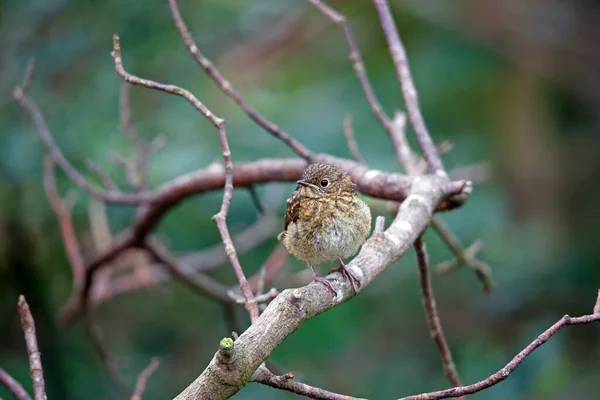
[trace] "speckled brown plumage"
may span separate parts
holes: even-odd
[[[328,164],[312,164],[306,168],[296,190],[288,199],[283,232],[278,237],[291,254],[310,265],[317,264],[336,259],[340,259],[340,271],[350,279],[355,289],[356,281],[344,267],[342,259],[353,256],[364,242],[370,230],[371,216],[368,206],[358,197],[355,184],[346,172]],[[317,276],[313,269],[316,279],[331,287],[329,282]]]

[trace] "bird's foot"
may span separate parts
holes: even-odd
[[[355,278],[352,274],[346,267],[340,257],[339,262],[339,267],[331,270],[330,273],[336,272],[340,272],[342,275],[347,277],[351,284],[354,292],[354,294],[356,294],[358,290],[357,289],[359,285],[360,287],[360,283],[357,278]]]
[[[330,281],[322,277],[318,276],[313,266],[309,265],[310,268],[312,272],[314,281],[319,282],[326,286],[329,290],[331,290],[334,295],[334,296],[338,296],[336,291],[333,287]]]

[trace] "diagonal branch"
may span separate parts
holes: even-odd
[[[360,83],[368,103],[374,115],[377,120],[388,134],[391,134],[391,122],[380,103],[368,78],[363,60],[354,36],[345,17],[326,4],[319,0],[306,0],[316,7],[319,11],[333,22],[341,27],[344,35],[345,40],[349,49],[349,55],[352,62],[354,71]]]
[[[456,263],[451,261],[442,268],[438,266],[437,271],[441,273],[446,272],[457,266],[465,265],[473,269],[476,273],[478,278],[482,284],[485,292],[489,293],[494,290],[495,285],[491,276],[492,274],[490,266],[476,258],[476,252],[468,249],[464,249],[460,241],[439,216],[432,219],[431,225],[438,234],[456,256]],[[479,250],[477,247],[471,250]]]
[[[111,190],[107,191],[99,188],[94,185],[71,164],[66,158],[54,140],[53,136],[42,114],[36,104],[23,87],[16,87],[13,93],[13,97],[21,107],[27,111],[48,151],[56,163],[67,176],[78,186],[92,195],[96,199],[114,203],[129,204],[138,204],[142,202],[148,202],[152,200],[152,196],[145,192],[134,194]]]
[[[0,368],[0,384],[4,386],[13,397],[17,400],[31,400],[31,396],[29,394],[23,387],[23,386],[4,370],[5,369]]]
[[[424,306],[431,337],[432,337],[436,344],[441,358],[444,372],[447,376],[452,386],[457,387],[462,385],[447,342],[442,328],[431,284],[429,273],[429,258],[423,238],[421,236],[414,245],[417,256],[419,271],[422,299]]]
[[[30,374],[33,385],[35,400],[47,400],[43,370],[41,359],[41,354],[39,350],[37,341],[35,323],[29,307],[23,295],[20,295],[18,302],[18,310],[20,315],[22,328],[24,332],[26,344],[28,352],[30,368]]]
[[[260,316],[235,342],[231,342],[232,357],[225,363],[217,353],[203,373],[178,396],[177,400],[189,400],[205,398],[209,394],[213,400],[229,398],[248,382],[253,374],[277,346],[306,320],[324,312],[354,297],[353,287],[336,272],[328,277],[337,294],[334,298],[330,290],[323,285],[314,283],[295,289],[287,289],[274,299]],[[376,232],[362,247],[359,254],[346,266],[360,282],[360,291],[366,287],[392,263],[399,259],[410,247],[426,227],[436,206],[447,194],[443,191],[447,186],[446,178],[435,176],[424,176],[413,182],[410,194],[402,204],[394,221],[385,232]]]
[[[233,191],[233,164],[229,145],[227,140],[224,121],[222,121],[217,126],[218,131],[221,144],[225,167],[225,181],[223,198],[221,207],[219,212],[211,218],[216,222],[216,223],[221,236],[225,252],[229,259],[239,283],[240,288],[246,300],[245,305],[250,315],[250,318],[252,323],[258,318],[259,314],[258,306],[238,258],[237,253],[228,229],[226,220],[231,202]]]
[[[600,321],[600,311],[593,314],[576,317],[564,316],[540,335],[501,369],[487,378],[474,384],[466,386],[462,386],[439,391],[404,397],[398,400],[433,400],[449,398],[453,398],[476,393],[495,385],[504,380],[535,350],[545,343],[549,339],[560,329],[565,326],[586,324]]]
[[[415,133],[417,141],[431,173],[440,174],[446,177],[446,173],[437,150],[426,126],[420,109],[417,91],[413,81],[408,62],[406,51],[401,41],[395,24],[388,5],[387,0],[373,0],[380,19],[381,26],[387,40],[392,58],[402,90],[408,116]]]
[[[282,376],[278,376],[269,371],[265,366],[261,366],[252,376],[252,381],[254,382],[263,384],[271,387],[287,391],[314,399],[321,400],[366,400],[339,394],[305,384],[294,380],[293,374],[289,373]]]
[[[118,34],[113,35],[113,50],[112,54],[115,64],[115,68],[118,74],[126,81],[133,84],[177,95],[185,98],[189,102],[214,125],[218,132],[220,141],[222,148],[225,167],[225,178],[223,199],[221,209],[213,218],[216,222],[224,244],[226,253],[231,263],[243,293],[246,299],[246,306],[253,321],[258,317],[258,307],[238,259],[233,243],[226,224],[226,219],[230,204],[233,191],[233,166],[230,149],[227,140],[224,120],[218,117],[213,113],[190,92],[177,86],[171,85],[167,85],[138,77],[129,73],[125,70],[122,62],[120,44]]]
[[[156,370],[159,366],[160,362],[157,358],[152,358],[150,363],[139,375],[136,384],[134,393],[129,400],[142,400],[142,396],[146,389],[147,382],[151,376]]]
[[[274,136],[282,141],[299,156],[307,160],[311,159],[312,153],[298,141],[285,132],[275,124],[267,120],[263,117],[238,94],[231,84],[218,70],[211,61],[202,54],[199,50],[182,18],[181,14],[178,8],[176,0],[169,0],[169,4],[174,22],[188,50],[192,56],[205,71],[218,85],[221,90],[227,95],[254,121]]]

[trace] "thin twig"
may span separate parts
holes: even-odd
[[[20,295],[18,302],[18,308],[22,327],[24,332],[30,367],[30,374],[32,381],[34,392],[34,400],[47,400],[43,370],[41,359],[41,354],[39,350],[37,341],[35,323],[29,307],[23,295]]]
[[[320,10],[319,11],[333,22],[341,27],[349,50],[349,57],[352,62],[355,73],[360,82],[362,88],[369,105],[374,115],[386,132],[390,133],[391,126],[391,122],[377,98],[366,73],[366,69],[357,44],[345,16],[342,15],[332,8],[319,0],[306,0]]]
[[[130,389],[124,381],[119,373],[118,367],[119,361],[111,352],[104,342],[102,332],[99,325],[95,321],[93,314],[91,310],[88,310],[84,316],[84,321],[86,330],[91,340],[93,346],[100,359],[100,361],[111,381],[120,394],[128,393]]]
[[[134,166],[135,174],[125,172],[129,177],[130,184],[135,188],[139,190],[147,190],[148,170],[148,162],[153,145],[145,141],[139,134],[133,125],[130,98],[131,86],[123,83],[120,95],[120,127],[137,147],[139,152],[134,161]],[[135,177],[135,180],[130,178]]]
[[[173,94],[183,97],[187,100],[217,128],[223,152],[223,156],[225,164],[225,184],[223,200],[221,210],[213,218],[216,222],[223,240],[226,252],[234,270],[247,303],[246,304],[252,320],[258,318],[258,308],[256,304],[253,300],[253,296],[238,259],[226,223],[226,218],[230,204],[233,190],[233,166],[225,129],[225,121],[214,114],[190,92],[177,86],[163,84],[135,76],[125,71],[122,61],[119,37],[115,34],[113,37],[113,50],[112,54],[117,72],[124,80],[130,83]]]
[[[29,90],[33,76],[35,71],[36,61],[35,57],[30,57],[27,64],[22,84],[21,85],[22,91],[26,92]]]
[[[57,192],[54,170],[54,159],[47,155],[44,159],[44,185],[47,198],[57,218],[62,236],[64,248],[72,270],[74,291],[78,291],[82,287],[85,277],[85,266],[78,239],[74,228],[71,214],[71,210]]]
[[[224,248],[232,266],[239,283],[240,288],[246,300],[245,306],[250,314],[251,323],[259,317],[259,309],[238,258],[237,253],[229,232],[226,220],[230,205],[233,192],[233,164],[225,129],[225,124],[222,119],[216,126],[218,130],[225,167],[225,181],[223,198],[221,207],[219,212],[212,217],[216,223],[223,241]]]
[[[192,56],[204,70],[218,85],[221,90],[227,95],[254,121],[274,136],[282,141],[292,150],[301,157],[307,160],[311,159],[312,153],[303,145],[272,122],[267,120],[263,117],[239,95],[232,85],[218,70],[211,61],[200,52],[181,16],[176,0],[169,0],[171,13],[176,26],[188,50]]]
[[[27,111],[48,151],[64,173],[78,186],[89,193],[97,199],[113,203],[130,204],[138,204],[144,202],[148,202],[152,200],[152,195],[146,192],[134,194],[115,191],[108,191],[101,189],[90,183],[88,179],[79,172],[66,158],[56,143],[43,115],[33,100],[22,87],[16,87],[13,93],[13,97],[23,109]]]
[[[354,133],[352,113],[348,113],[344,119],[343,128],[344,136],[345,136],[349,152],[352,158],[356,161],[361,164],[366,165],[365,161],[361,155],[359,149]]]
[[[159,366],[160,363],[158,358],[152,358],[150,363],[138,376],[136,384],[134,393],[129,400],[142,400],[143,393],[144,393],[146,388],[147,382],[151,376],[156,370]]]
[[[442,328],[441,323],[437,309],[436,302],[430,280],[429,271],[429,259],[426,247],[422,235],[414,244],[417,256],[419,271],[422,298],[429,328],[431,336],[437,345],[444,371],[452,386],[457,387],[462,385]]]
[[[125,81],[135,85],[143,86],[152,89],[161,91],[179,96],[185,98],[189,103],[212,123],[217,128],[221,125],[223,125],[223,120],[214,114],[189,91],[177,86],[173,85],[162,84],[151,80],[138,77],[127,72],[124,68],[121,53],[120,40],[118,34],[113,34],[113,50],[111,54],[113,58],[117,74],[122,77]]]
[[[264,366],[260,366],[252,377],[252,381],[255,382],[308,397],[312,399],[327,400],[366,400],[339,394],[305,384],[300,382],[294,381],[294,375],[291,373],[281,376],[276,376]]]
[[[542,345],[548,340],[562,327],[568,325],[578,325],[591,323],[600,321],[600,313],[576,317],[570,317],[566,315],[542,333],[532,342],[501,369],[487,378],[472,385],[456,387],[444,390],[416,395],[404,397],[398,400],[433,400],[449,398],[453,398],[476,393],[495,385],[504,380],[535,350]]]
[[[254,186],[250,186],[248,189],[251,199],[259,215],[264,216],[266,212],[264,205],[262,203]]]
[[[0,382],[16,400],[31,400],[31,397],[27,391],[23,387],[23,386],[4,370],[5,369],[0,368]]]
[[[149,241],[146,245],[147,250],[156,261],[164,265],[173,276],[201,294],[207,297],[226,303],[231,303],[235,301],[227,294],[228,288],[204,274],[188,274],[184,272],[184,267],[180,266],[180,263],[162,246],[155,242]]]
[[[86,166],[90,171],[92,173],[98,177],[108,191],[118,191],[118,188],[116,184],[109,174],[105,172],[96,164],[92,160],[86,159]]]
[[[427,129],[420,109],[417,92],[411,74],[408,63],[407,55],[398,33],[396,26],[393,20],[387,0],[374,0],[374,4],[379,16],[381,25],[388,43],[393,62],[395,67],[404,98],[408,116],[415,133],[417,141],[429,168],[430,172],[446,176],[446,173],[435,145]]]
[[[482,284],[485,292],[489,293],[494,290],[495,285],[491,276],[491,268],[485,263],[477,259],[472,252],[467,252],[462,245],[459,240],[439,216],[435,216],[437,217],[432,219],[431,225],[455,255],[458,262],[456,265],[465,265],[471,268],[475,271],[478,278]],[[449,264],[445,268],[437,267],[436,270],[441,273],[450,271]]]

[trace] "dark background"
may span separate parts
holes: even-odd
[[[435,141],[452,140],[456,149],[443,158],[448,169],[489,160],[494,179],[476,188],[468,204],[443,217],[466,245],[480,238],[485,244],[481,257],[493,266],[497,290],[485,296],[474,274],[466,268],[433,281],[443,324],[463,383],[470,384],[498,370],[537,335],[564,314],[590,314],[600,281],[598,221],[600,66],[600,8],[595,1],[405,0],[390,1],[408,53],[426,121]],[[42,160],[45,150],[27,115],[12,101],[11,92],[20,81],[29,55],[37,57],[37,70],[31,90],[67,158],[82,169],[88,157],[124,182],[119,170],[110,160],[115,151],[130,157],[136,150],[118,127],[118,101],[122,80],[115,74],[110,54],[112,33],[120,33],[125,67],[134,74],[188,88],[216,114],[226,119],[234,161],[293,156],[290,150],[251,122],[211,81],[189,56],[172,22],[166,1],[76,1],[4,0],[0,6],[0,365],[30,389],[26,351],[16,309],[18,294],[25,293],[36,320],[50,399],[124,399],[115,391],[81,323],[67,330],[58,322],[59,310],[71,290],[71,275],[55,218],[42,190]],[[315,151],[348,156],[341,124],[346,113],[353,113],[357,140],[370,167],[399,172],[389,140],[372,115],[348,59],[348,52],[340,30],[303,0],[211,1],[180,1],[181,12],[201,49],[256,109]],[[307,383],[355,396],[386,399],[448,387],[436,349],[428,334],[421,303],[415,259],[412,250],[355,299],[305,323],[274,352],[272,359]],[[205,368],[221,338],[229,335],[221,307],[174,281],[161,287],[116,298],[100,307],[95,314],[110,350],[124,360],[118,366],[124,380],[132,386],[138,373],[154,355],[163,363],[149,382],[145,400],[172,398]],[[473,399],[598,399],[600,366],[599,326],[567,327],[526,360],[510,378]],[[148,140],[160,133],[168,139],[165,149],[152,158],[149,177],[153,186],[221,158],[216,130],[184,100],[142,88],[131,89],[135,125]],[[330,1],[331,5],[348,16],[377,94],[389,115],[404,104],[376,14],[370,1]],[[156,231],[175,252],[197,250],[219,242],[218,232],[210,217],[219,210],[220,191],[187,201],[169,214]],[[246,191],[235,191],[229,221],[232,234],[252,225],[258,216]],[[80,239],[89,246],[88,195],[76,189],[79,200],[73,212]],[[294,184],[261,186],[258,193],[283,216],[286,196]],[[253,274],[276,245],[275,237],[240,259],[247,274]],[[285,399],[289,394],[251,383],[235,399]],[[113,233],[125,228],[134,218],[134,208],[111,205],[109,213]],[[453,257],[433,233],[427,235],[433,265]],[[228,285],[236,282],[228,264],[215,274]],[[58,172],[60,193],[75,186]],[[296,272],[305,267],[291,257],[286,267]]]

